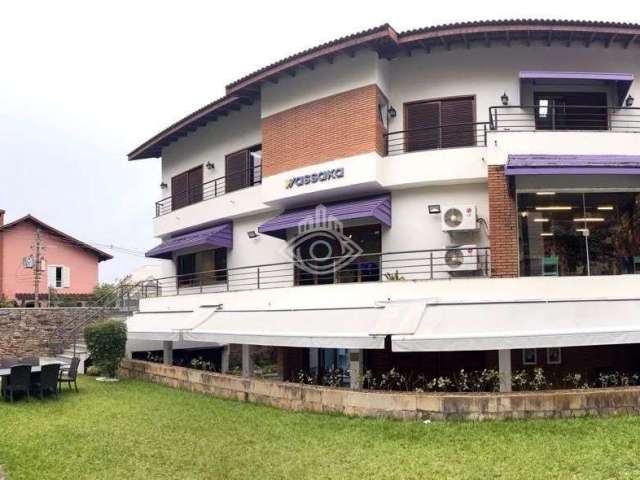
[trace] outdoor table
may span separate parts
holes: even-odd
[[[59,361],[48,361],[48,362],[35,366],[31,366],[31,373],[40,373],[41,371],[41,367],[45,365],[54,364],[64,365],[66,363]],[[9,376],[11,371],[11,368],[2,368],[4,369],[0,369],[0,377]]]

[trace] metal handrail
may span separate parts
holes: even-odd
[[[156,202],[156,217],[162,216],[180,208],[223,195],[230,192],[262,183],[262,165],[256,165],[253,167],[230,173],[213,179],[194,186],[183,192],[175,193]],[[241,182],[238,188],[229,189],[226,181],[231,179],[239,179]],[[174,201],[177,198],[185,200],[185,204],[175,208]]]
[[[490,125],[489,122],[466,122],[462,123],[448,124],[429,127],[412,128],[385,133],[386,155],[390,156],[409,152],[449,148],[486,146],[486,135]]]
[[[445,262],[445,255],[452,249],[430,249],[428,250],[412,250],[393,252],[364,253],[357,256],[338,256],[326,258],[322,261],[336,263],[344,259],[352,260],[346,267],[322,274],[309,274],[295,267],[304,261],[289,261],[220,269],[164,277],[154,280],[155,288],[146,288],[143,292],[143,297],[150,297],[236,290],[251,290],[302,285],[309,281],[320,283],[348,283],[372,281],[413,280],[448,278],[462,273],[450,269]],[[466,275],[479,276],[489,276],[490,247],[476,247],[477,257],[477,268],[473,270],[464,270]],[[357,280],[349,280],[351,275]]]
[[[493,106],[489,108],[489,117],[490,129],[494,131],[611,131],[640,133],[640,108],[636,107],[616,106],[572,105],[552,105],[519,105]],[[545,112],[543,117],[541,112]]]

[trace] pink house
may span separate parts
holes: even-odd
[[[34,245],[39,234],[41,249],[41,258],[38,288],[40,305],[47,304],[50,291],[60,295],[85,295],[91,293],[98,282],[98,263],[113,257],[44,223],[30,214],[4,225],[4,211],[0,209],[0,293],[8,300],[14,300],[18,305],[32,306],[34,297],[35,272],[35,256]]]

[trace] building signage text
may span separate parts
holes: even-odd
[[[305,185],[337,179],[344,177],[344,167],[316,172],[310,174],[293,177],[286,180],[285,185],[288,190],[294,187],[300,187]]]

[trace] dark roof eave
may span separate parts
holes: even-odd
[[[416,44],[422,46],[429,45],[430,40],[440,41],[448,37],[453,41],[468,41],[466,35],[470,35],[518,32],[548,32],[605,34],[613,37],[624,36],[629,38],[616,40],[626,42],[626,49],[632,42],[640,44],[640,24],[616,22],[528,19],[481,21],[454,23],[411,30],[399,33],[387,24],[337,39],[292,55],[243,77],[227,85],[227,95],[188,115],[148,140],[128,154],[129,160],[160,157],[164,148],[179,138],[216,119],[218,113],[222,114],[226,108],[241,104],[243,92],[256,91],[261,83],[297,67],[342,53],[364,48],[374,48],[381,54],[392,56],[405,49],[410,49]]]

